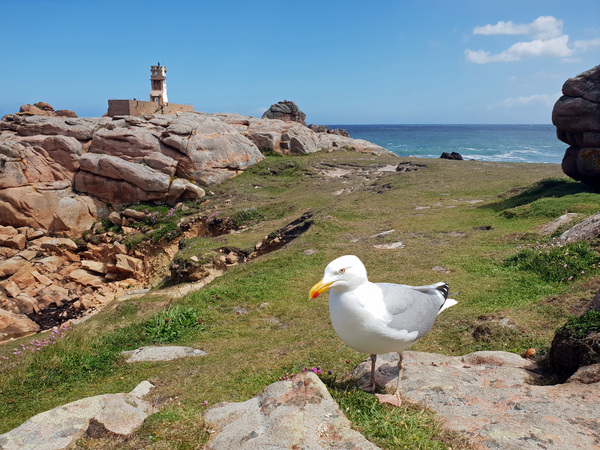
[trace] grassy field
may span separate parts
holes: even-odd
[[[47,339],[47,333],[0,346],[0,434],[10,430],[38,412],[87,396],[132,390],[143,379],[157,385],[151,396],[160,408],[135,435],[124,439],[86,437],[78,443],[83,448],[198,448],[209,438],[201,417],[208,404],[247,400],[280,377],[320,364],[330,391],[358,430],[383,448],[469,448],[465,440],[443,429],[433,414],[413,404],[397,408],[379,405],[374,397],[338,380],[366,357],[343,345],[331,327],[326,296],[308,301],[308,289],[321,279],[326,263],[343,254],[356,254],[365,263],[371,280],[420,285],[444,280],[450,284],[451,295],[459,304],[440,315],[432,331],[411,349],[457,355],[479,350],[503,350],[520,353],[533,346],[542,359],[557,328],[563,325],[571,314],[579,313],[598,288],[597,254],[593,246],[570,247],[551,254],[544,246],[552,238],[538,233],[539,228],[567,212],[577,212],[580,219],[600,210],[600,195],[564,177],[558,165],[501,163],[387,157],[339,151],[294,157],[270,157],[241,175],[217,187],[208,202],[199,207],[201,216],[233,217],[247,226],[242,231],[214,238],[201,237],[187,241],[180,258],[187,258],[218,247],[250,248],[267,235],[309,211],[313,213],[313,225],[297,239],[277,251],[236,266],[204,288],[177,300],[158,290],[143,298],[113,303],[90,320],[60,332],[57,343],[19,357],[12,354],[33,339]],[[124,364],[119,352],[155,342],[188,345],[208,351],[207,357],[159,363]],[[408,160],[419,170],[400,172],[386,170]],[[402,242],[405,247],[390,250],[376,249],[374,245]],[[499,319],[508,319],[512,327],[501,326]]]

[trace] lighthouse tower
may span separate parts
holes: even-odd
[[[159,106],[164,106],[168,105],[167,91],[166,80],[166,73],[167,71],[165,66],[161,66],[159,61],[158,65],[151,66],[151,86],[150,101],[158,103]]]

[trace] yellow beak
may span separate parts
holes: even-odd
[[[326,291],[330,288],[333,283],[333,282],[328,283],[324,284],[322,279],[321,281],[312,287],[309,294],[309,299],[313,299],[317,297],[322,293]]]

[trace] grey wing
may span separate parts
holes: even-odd
[[[406,287],[428,294],[432,294],[437,291],[444,297],[444,301],[448,297],[449,291],[449,285],[445,282],[439,282],[431,285],[421,286],[411,286],[405,285]]]
[[[388,311],[393,317],[388,326],[398,330],[417,331],[419,338],[426,334],[431,328],[439,311],[445,300],[436,287],[438,285],[432,285],[425,290],[415,289],[410,286],[387,283],[376,283],[381,289],[383,294],[384,302]]]

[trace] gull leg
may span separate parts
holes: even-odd
[[[372,364],[371,371],[371,376],[372,392],[375,392],[376,387],[375,376],[375,368],[377,356],[376,354],[372,354],[371,357]]]
[[[400,389],[402,376],[404,368],[403,357],[402,353],[400,351],[399,355],[398,368],[399,370],[397,386],[395,393],[391,395],[389,394],[382,395],[377,393],[376,395],[381,403],[388,403],[394,406],[401,406]]]
[[[375,392],[376,387],[375,376],[375,367],[377,356],[376,354],[372,354],[371,356],[370,354],[371,360],[371,379],[369,384],[368,384],[363,385],[359,388],[368,392]]]
[[[397,387],[395,394],[399,396],[399,394],[401,383],[402,376],[404,368],[403,357],[402,353],[399,353],[399,360],[398,362],[399,374],[398,378]]]

